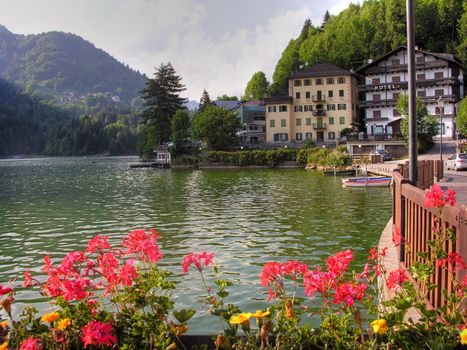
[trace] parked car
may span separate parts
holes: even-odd
[[[467,169],[467,153],[457,153],[448,158],[446,165],[446,170],[452,169],[456,171],[461,170]]]
[[[377,155],[381,155],[383,157],[383,161],[387,161],[392,160],[392,158],[390,154],[385,150],[381,149],[375,149],[371,154]]]

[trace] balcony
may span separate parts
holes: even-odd
[[[325,116],[326,114],[326,110],[324,109],[316,109],[318,110],[313,110],[312,113],[313,116]]]
[[[321,95],[312,95],[312,102],[325,102],[325,96]]]
[[[326,129],[326,123],[313,123],[313,129],[316,130],[322,130]]]

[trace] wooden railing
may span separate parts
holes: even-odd
[[[434,239],[433,226],[441,222],[440,211],[435,208],[425,208],[425,189],[429,187],[428,177],[424,177],[423,172],[419,182],[421,189],[411,185],[409,180],[403,175],[406,171],[405,167],[393,172],[393,232],[401,233],[402,241],[398,247],[400,263],[403,268],[409,268],[416,262],[423,262],[422,258],[417,253],[422,252],[430,253],[428,242]],[[444,222],[442,227],[448,227],[454,232],[456,239],[445,244],[446,253],[456,252],[461,255],[463,259],[467,262],[467,207],[463,205],[445,206],[443,216]],[[446,304],[446,296],[441,292],[444,288],[449,294],[453,292],[454,281],[448,271],[439,267],[434,273],[430,283],[436,284],[437,288],[427,294],[427,304],[435,309]],[[463,269],[456,275],[459,283],[467,272]],[[434,176],[434,168],[441,166],[431,160],[431,168]],[[428,165],[421,163],[419,167],[429,172]],[[432,259],[433,255],[429,255],[427,259]],[[435,177],[431,177],[432,184]]]

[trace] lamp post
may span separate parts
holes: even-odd
[[[444,111],[444,101],[443,101],[441,96],[440,96],[437,102],[439,109],[440,127],[439,126],[440,134],[440,159],[443,164],[443,150],[442,152],[443,141],[442,136],[443,138],[443,126],[442,119]],[[444,163],[443,166],[444,168]]]

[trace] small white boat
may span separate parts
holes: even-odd
[[[347,178],[343,179],[342,178],[343,186],[348,187],[388,187],[392,181],[392,177],[357,177],[355,178]]]

